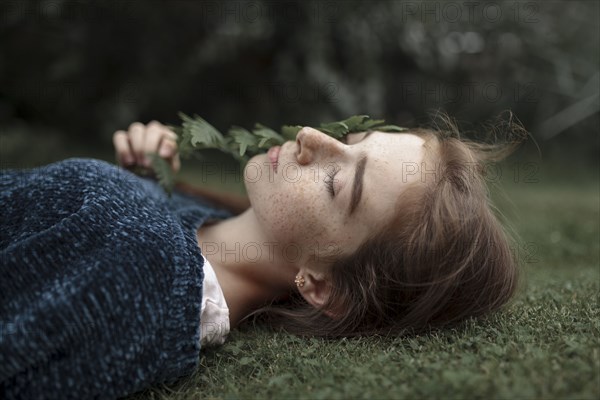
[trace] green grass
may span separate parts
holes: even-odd
[[[503,185],[504,197],[495,192],[499,207],[521,238],[520,254],[524,260],[525,286],[511,305],[502,312],[481,321],[468,321],[460,328],[409,338],[379,337],[331,341],[304,339],[258,327],[249,326],[231,333],[224,347],[202,350],[199,369],[173,386],[160,385],[134,395],[129,399],[248,398],[338,399],[357,398],[382,399],[478,398],[521,399],[597,399],[600,395],[599,256],[600,250],[598,177],[578,183],[512,183]]]

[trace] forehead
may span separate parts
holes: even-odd
[[[369,135],[369,141],[375,140],[380,143],[384,142],[391,144],[411,143],[417,145],[423,145],[426,141],[423,137],[416,132],[400,132],[400,133],[376,131],[371,131],[365,132],[350,133],[344,137],[344,141],[348,144],[355,144],[361,141],[367,135]]]
[[[363,142],[363,150],[367,153],[368,161],[366,166],[364,182],[364,195],[361,219],[367,223],[379,224],[391,217],[398,199],[407,188],[414,182],[420,180],[420,168],[425,155],[425,140],[417,135],[409,133],[389,133],[376,131],[371,133],[369,137]]]
[[[393,133],[374,131],[360,144],[364,144],[364,151],[366,151],[369,158],[377,162],[382,162],[386,164],[397,164],[405,162],[412,163],[420,163],[424,155],[424,148],[425,140],[421,137],[415,134],[409,132],[405,133]]]

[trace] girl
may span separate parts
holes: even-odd
[[[243,171],[248,199],[225,196],[179,184],[171,199],[152,179],[138,177],[124,169],[93,159],[71,159],[28,171],[5,170],[0,180],[3,229],[1,283],[0,380],[3,397],[118,397],[189,374],[196,368],[200,346],[223,343],[229,331],[251,315],[261,315],[268,323],[298,334],[334,337],[415,332],[446,326],[500,309],[517,290],[518,267],[505,232],[492,211],[486,189],[483,162],[502,158],[516,146],[495,147],[462,140],[454,127],[447,131],[416,129],[402,133],[366,132],[349,134],[341,142],[305,126],[294,140],[252,158]],[[174,133],[155,121],[147,125],[136,123],[113,136],[118,162],[125,167],[150,165],[145,153],[156,152],[178,170],[180,165]]]

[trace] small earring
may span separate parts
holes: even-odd
[[[295,284],[296,284],[298,288],[300,288],[304,286],[305,280],[303,276],[301,275],[297,275],[295,279]]]

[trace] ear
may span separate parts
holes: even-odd
[[[301,270],[298,274],[303,276],[305,281],[304,285],[298,288],[300,293],[306,301],[314,307],[322,310],[328,317],[335,319],[338,314],[330,310],[324,310],[323,307],[329,298],[331,291],[331,286],[329,282],[323,274],[313,272],[306,270]]]

